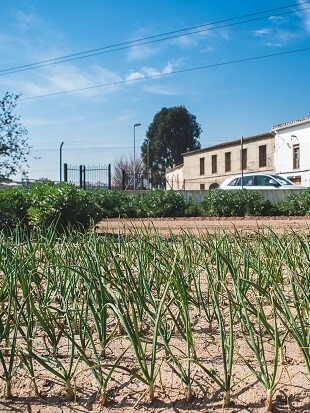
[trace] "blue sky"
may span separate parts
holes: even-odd
[[[183,105],[196,117],[203,130],[200,141],[203,147],[243,136],[250,136],[270,131],[273,125],[309,116],[310,84],[309,80],[310,50],[298,51],[310,47],[310,3],[303,0],[234,1],[198,0],[118,0],[113,2],[104,0],[0,0],[0,97],[7,92],[22,93],[16,111],[29,132],[29,142],[32,148],[29,160],[29,178],[59,179],[59,147],[63,141],[63,161],[72,164],[95,165],[113,163],[115,158],[133,155],[133,124],[142,123],[136,130],[136,149],[138,153],[148,127],[156,113],[163,107]],[[94,56],[59,63],[55,62],[30,70],[23,70],[19,67],[100,48]],[[186,29],[216,22],[222,22],[190,31]],[[171,32],[166,41],[161,37],[149,37]],[[142,44],[129,42],[147,38]],[[102,49],[118,44],[124,45],[108,49]]]

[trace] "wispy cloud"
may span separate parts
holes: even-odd
[[[138,46],[135,46],[128,49],[127,56],[129,60],[141,60],[149,58],[156,55],[156,54],[160,53],[160,47],[152,45],[142,45]]]
[[[157,95],[176,96],[180,94],[180,93],[169,87],[166,87],[158,85],[152,85],[148,86],[145,86],[143,90],[149,93]]]
[[[282,24],[288,21],[287,20],[287,19],[282,16],[271,16],[267,19],[271,22],[278,23],[278,24]]]
[[[261,38],[266,46],[271,47],[283,47],[295,41],[303,38],[310,33],[310,9],[306,8],[309,6],[303,4],[304,10],[295,12],[290,16],[272,16],[267,19],[270,25],[257,30],[252,31],[253,36]],[[298,0],[299,5],[301,6],[304,0]]]
[[[199,47],[209,38],[216,37],[227,38],[227,31],[225,30],[216,31],[216,36],[213,31],[205,30],[205,31],[197,29],[196,33],[194,29],[191,33],[179,34],[175,33],[176,38],[171,35],[167,35],[167,39],[163,38],[149,39],[151,42],[154,40],[156,43],[147,44],[131,47],[127,52],[127,56],[129,60],[141,60],[150,58],[172,47],[176,47],[184,50]],[[132,38],[133,39],[145,38],[154,34],[154,31],[141,28]],[[144,41],[148,43],[148,40]]]
[[[305,10],[297,12],[296,14],[299,16],[302,22],[304,29],[308,32],[310,32],[310,9],[305,9]],[[301,5],[303,2],[303,0],[299,0],[298,3]]]
[[[124,77],[126,81],[131,81],[152,77],[159,77],[159,76],[167,74],[172,73],[175,67],[179,66],[180,62],[176,62],[172,63],[169,62],[160,69],[156,68],[149,67],[147,66],[143,67],[137,71],[133,71]]]
[[[176,46],[186,49],[187,48],[192,48],[200,46],[202,41],[205,41],[206,38],[210,38],[212,35],[211,31],[200,31],[202,32],[194,33],[195,32],[182,35],[174,39],[170,39],[170,43]]]
[[[301,35],[295,30],[283,28],[275,27],[276,28],[270,27],[266,27],[251,32],[253,36],[262,39],[264,45],[270,47],[282,47],[287,45],[298,38]]]
[[[58,114],[57,115],[57,119],[46,118],[25,118],[23,119],[23,123],[27,128],[30,127],[45,126],[58,125],[62,125],[82,121],[86,118],[85,117],[78,115],[80,116],[73,116],[69,117],[67,116],[63,118]]]
[[[24,30],[32,29],[42,23],[42,21],[36,14],[33,10],[24,11],[20,10],[15,10],[16,25],[21,29]]]
[[[119,90],[120,85],[114,84],[122,80],[121,76],[116,73],[99,66],[92,66],[86,69],[81,69],[71,64],[58,65],[58,66],[39,69],[34,72],[26,79],[24,75],[16,77],[8,77],[4,76],[0,77],[0,85],[7,87],[10,90],[23,94],[23,98],[38,96],[78,89],[91,88],[87,90],[78,92],[78,94],[85,97],[98,95],[100,89],[90,89],[94,86],[103,84],[107,85],[104,89],[105,94]],[[103,89],[100,90],[101,95]]]
[[[209,45],[208,45],[204,47],[200,50],[200,53],[210,53],[214,51],[214,47]]]
[[[125,110],[125,111],[120,114],[122,115],[120,115],[112,121],[113,124],[126,123],[132,123],[132,120],[134,116],[134,111],[130,110]]]
[[[270,28],[261,28],[263,29],[254,30],[252,33],[254,36],[261,37],[269,35],[272,33],[272,29]]]
[[[162,48],[162,44],[157,42],[149,44],[134,45],[127,49],[126,57],[130,61],[137,61],[147,59],[156,55],[161,52]],[[154,27],[150,28],[151,27],[140,27],[130,36],[129,41],[136,41],[137,39],[141,39],[145,38],[146,40],[141,42],[144,43],[148,42],[147,38],[154,35]]]

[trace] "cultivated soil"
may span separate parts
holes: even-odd
[[[76,400],[70,402],[66,400],[63,387],[39,368],[37,374],[41,397],[35,397],[31,381],[22,367],[19,368],[20,374],[14,378],[12,385],[13,398],[9,400],[0,397],[0,412],[59,413],[109,412],[114,413],[145,412],[149,413],[222,412],[222,397],[217,386],[212,384],[200,368],[196,367],[193,377],[193,397],[189,400],[185,399],[183,385],[167,365],[163,364],[155,388],[155,399],[150,405],[145,386],[125,373],[115,372],[109,384],[108,403],[106,407],[102,407],[96,399],[96,384],[90,371],[79,369],[76,378]],[[188,231],[196,235],[202,232],[234,231],[236,228],[241,231],[255,231],[259,228],[269,228],[278,233],[289,231],[309,231],[310,219],[302,217],[280,218],[229,218],[225,219],[209,218],[191,218],[136,220],[110,219],[102,221],[97,227],[99,233],[119,234],[130,233],[133,228],[147,229],[154,228],[163,236],[178,235]],[[284,413],[295,412],[310,413],[310,384],[301,352],[293,341],[289,341],[285,349],[282,361],[279,366],[278,385],[274,397],[273,412]],[[236,383],[232,393],[232,405],[224,411],[230,413],[244,412],[253,413],[264,413],[265,391],[247,367],[245,361],[253,362],[253,353],[248,352],[241,331],[236,331],[237,340],[235,349],[234,376]],[[210,331],[204,320],[197,314],[193,314],[197,353],[206,363],[211,362],[220,372],[222,368],[218,333]],[[125,336],[109,346],[106,356],[111,362],[122,349],[129,346]],[[135,357],[130,351],[126,356],[126,362],[129,368]],[[272,352],[270,352],[270,366],[272,366]],[[176,340],[175,347],[181,346]],[[64,349],[63,358],[67,351]]]
[[[197,236],[200,233],[211,233],[223,231],[235,231],[235,229],[242,231],[255,231],[262,228],[271,229],[277,233],[283,233],[286,231],[297,231],[301,230],[306,231],[310,231],[310,217],[260,217],[254,218],[252,217],[238,218],[231,217],[227,218],[194,217],[192,218],[164,218],[142,219],[106,219],[101,221],[96,227],[98,232],[103,233],[111,233],[115,234],[122,233],[130,233],[133,229],[140,228],[143,230],[156,229],[162,236],[179,235],[185,232],[189,232]]]

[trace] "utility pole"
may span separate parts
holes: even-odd
[[[243,135],[241,138],[241,189],[243,189]]]
[[[134,140],[133,142],[134,146],[133,159],[133,177],[134,183],[133,181],[133,186],[134,192],[136,189],[136,161],[135,148],[136,144],[135,139],[135,128],[142,125],[140,124],[142,123],[135,123],[133,127],[133,136]]]

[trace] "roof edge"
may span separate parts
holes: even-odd
[[[212,150],[231,146],[232,145],[237,145],[241,143],[241,137],[240,139],[232,140],[233,141],[228,141],[211,146],[188,152],[182,153],[182,156],[186,156]],[[270,131],[265,133],[244,138],[243,139],[243,143],[245,143],[257,140],[269,138],[274,138],[274,133],[273,135]]]
[[[272,127],[272,130],[284,128],[296,125],[302,123],[306,123],[304,122],[310,121],[310,116],[307,116],[293,121],[291,121],[284,123],[276,125]]]

